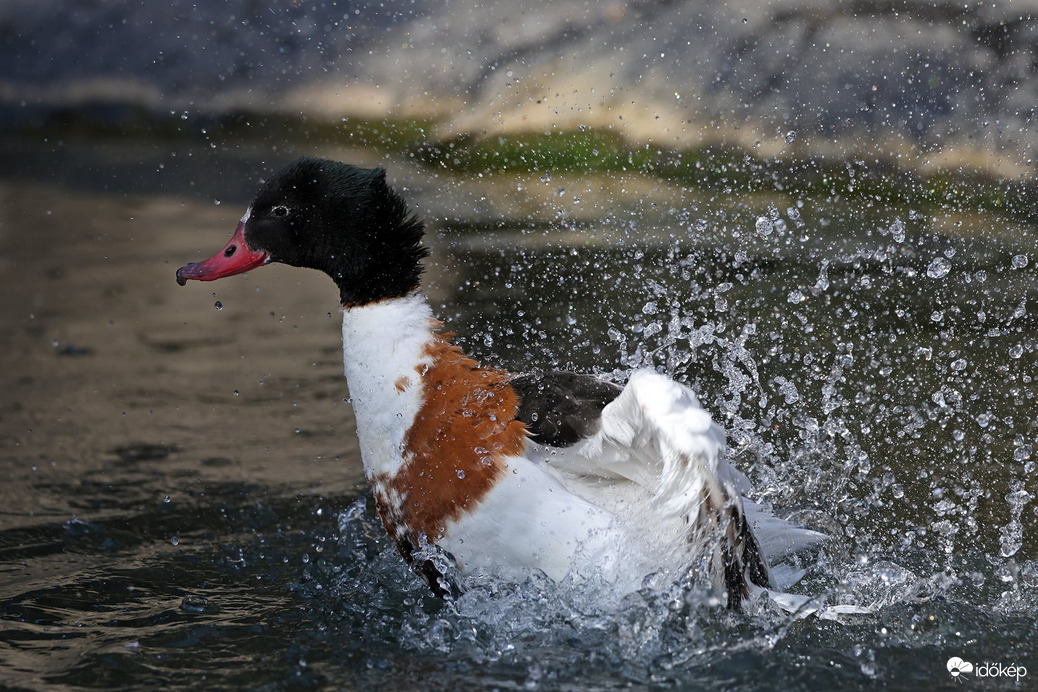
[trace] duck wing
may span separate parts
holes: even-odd
[[[716,583],[727,593],[729,607],[735,607],[750,594],[749,584],[767,588],[771,585],[767,562],[746,516],[741,495],[749,491],[748,479],[725,459],[725,436],[689,388],[652,371],[636,371],[624,388],[591,376],[562,372],[519,377],[511,381],[520,399],[518,418],[529,427],[533,441],[557,448],[551,455],[551,465],[558,471],[591,478],[626,479],[642,487],[651,497],[652,508],[663,518],[680,518],[687,526],[686,536],[695,553],[709,554]]]
[[[562,371],[551,372],[519,375],[513,378],[511,384],[519,398],[519,405],[516,417],[526,425],[532,439],[538,443],[554,447],[569,447],[597,432],[603,409],[621,394],[623,387],[591,375]]]

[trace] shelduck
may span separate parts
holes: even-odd
[[[773,594],[801,575],[787,570],[779,580],[768,563],[817,543],[825,536],[784,522],[745,498],[751,484],[726,458],[724,434],[688,387],[647,369],[633,372],[623,387],[598,377],[568,372],[516,374],[481,365],[463,353],[442,330],[421,290],[424,226],[386,181],[385,171],[305,157],[283,168],[260,188],[228,244],[213,257],[178,269],[177,282],[217,280],[276,262],[323,271],[336,283],[343,312],[344,367],[355,416],[364,469],[382,522],[408,564],[441,597],[457,596],[471,573],[517,580],[537,569],[555,581],[594,582],[621,594],[640,588],[648,574],[671,574],[704,565],[722,599],[732,608],[762,590]]]

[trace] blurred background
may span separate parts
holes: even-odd
[[[582,2],[244,0],[221,3],[9,0],[0,3],[0,619],[0,680],[14,688],[339,687],[586,687],[675,686],[738,689],[952,686],[948,658],[1038,668],[1038,555],[1035,474],[1038,268],[1035,105],[1038,101],[1038,1],[985,2],[790,0]],[[693,386],[728,434],[730,455],[776,512],[834,536],[818,554],[804,558],[802,591],[867,614],[796,619],[762,608],[743,614],[719,613],[696,588],[640,594],[609,613],[536,579],[516,586],[479,585],[453,606],[430,597],[386,541],[365,490],[341,362],[340,315],[333,287],[321,276],[277,266],[211,284],[175,285],[174,270],[223,248],[259,182],[275,168],[304,153],[379,166],[428,224],[425,292],[462,346],[483,362],[511,369],[577,368],[622,381],[633,367],[653,367]]]
[[[383,2],[233,1],[218,5],[80,0],[59,3],[9,0],[0,7],[3,119],[7,130],[68,126],[176,132],[239,123],[246,116],[279,116],[321,127],[337,127],[343,118],[394,119],[428,122],[423,141],[594,128],[615,132],[631,143],[652,142],[669,149],[694,149],[715,143],[732,146],[759,157],[864,157],[924,171],[965,168],[1013,178],[1034,171],[1037,29],[1031,15],[1038,6],[1026,0],[999,3],[898,0],[877,2],[761,1],[578,2],[526,3],[387,0]]]

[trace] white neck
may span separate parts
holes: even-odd
[[[423,295],[416,293],[407,296],[344,310],[343,322],[344,367],[357,423],[357,430],[365,472],[369,478],[383,474],[393,475],[402,463],[404,437],[421,405],[420,367],[433,363],[425,348],[433,338],[435,324],[431,309]]]

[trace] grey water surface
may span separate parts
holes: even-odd
[[[84,138],[58,142],[4,141],[0,178],[0,685],[14,689],[166,688],[357,689],[609,689],[650,686],[739,690],[958,687],[946,664],[955,656],[975,665],[969,683],[1030,688],[1038,675],[1038,572],[1036,530],[1038,307],[1036,228],[990,214],[909,207],[892,200],[730,195],[689,190],[636,176],[452,176],[367,150],[211,146],[180,141],[164,147]],[[565,583],[479,584],[454,604],[431,597],[387,542],[364,488],[340,353],[340,314],[331,282],[314,273],[276,266],[211,284],[175,285],[174,270],[223,247],[262,175],[300,152],[382,166],[430,224],[427,292],[445,325],[478,360],[517,370],[564,368],[601,372],[621,381],[633,367],[653,367],[693,386],[728,433],[731,457],[754,481],[757,499],[833,537],[818,553],[804,557],[801,592],[866,612],[794,619],[761,603],[740,614],[718,609],[694,585],[641,593],[605,610]],[[1017,667],[1016,676],[978,678],[984,662]]]

